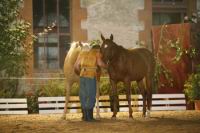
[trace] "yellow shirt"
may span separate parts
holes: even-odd
[[[81,59],[80,63],[81,69],[80,76],[84,77],[88,77],[92,78],[96,77],[97,73],[97,56],[99,52],[99,50],[93,49],[89,51],[82,51],[80,54]]]

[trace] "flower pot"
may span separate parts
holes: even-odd
[[[200,100],[196,100],[194,101],[195,105],[195,110],[200,110]]]

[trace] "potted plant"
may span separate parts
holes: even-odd
[[[186,82],[185,81],[184,87],[184,91],[190,102],[194,102],[195,106],[195,110],[196,109],[200,110],[200,64],[199,66],[198,64],[196,73],[191,74]]]

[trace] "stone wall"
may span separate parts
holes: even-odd
[[[197,0],[197,8],[196,6],[198,15],[199,19],[200,17],[200,0]]]
[[[197,10],[200,10],[200,0],[197,0]]]
[[[87,18],[86,20],[82,20],[81,25],[82,28],[87,30],[87,32],[88,40],[99,39],[100,39],[100,34],[102,33],[106,38],[110,36],[110,34],[114,34],[114,41],[118,44],[123,46],[126,48],[132,48],[136,46],[136,43],[139,39],[139,31],[145,30],[144,29],[144,25],[143,23],[139,21],[138,15],[138,11],[144,9],[144,0],[81,0],[81,7],[87,9]]]

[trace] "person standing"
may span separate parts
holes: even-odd
[[[96,120],[93,118],[93,110],[95,105],[96,99],[96,81],[98,73],[97,72],[98,67],[106,67],[106,64],[102,61],[100,51],[100,46],[98,45],[93,45],[91,49],[83,50],[79,55],[75,63],[74,69],[77,74],[79,74],[80,78],[80,86],[79,97],[80,99],[83,116],[83,120],[86,121],[92,121]]]

